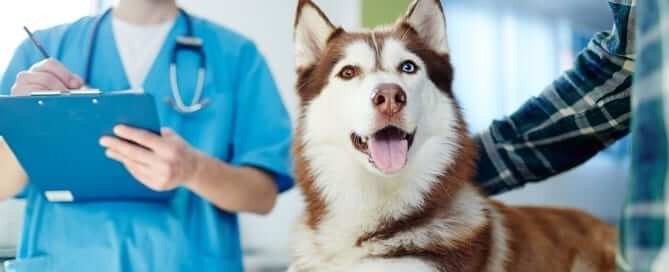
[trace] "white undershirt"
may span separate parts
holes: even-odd
[[[129,23],[115,17],[112,18],[112,27],[115,40],[126,75],[132,89],[143,89],[143,82],[163,46],[167,36],[174,23],[174,19],[158,24],[140,25]]]

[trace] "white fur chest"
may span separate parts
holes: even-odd
[[[297,258],[296,263],[315,271],[346,271],[345,268],[360,262],[371,254],[368,248],[360,247],[356,245],[360,237],[377,229],[383,213],[378,205],[374,205],[375,202],[363,202],[364,194],[350,193],[345,200],[330,203],[328,211],[322,218],[316,230],[309,228],[304,221],[300,223],[296,231],[294,253]],[[374,193],[367,197],[375,198]]]

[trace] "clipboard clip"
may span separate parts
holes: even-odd
[[[87,89],[85,90],[80,90],[52,91],[38,91],[32,92],[31,91],[30,96],[56,96],[77,95],[97,95],[101,94],[101,91],[97,89]]]

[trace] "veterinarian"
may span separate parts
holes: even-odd
[[[541,181],[577,166],[586,161],[613,143],[632,132],[632,168],[626,206],[620,228],[618,266],[620,271],[669,271],[669,230],[666,226],[669,215],[669,184],[666,178],[669,173],[669,122],[669,99],[669,30],[665,26],[669,25],[669,4],[664,0],[631,1],[627,0],[608,0],[614,15],[615,26],[612,31],[596,34],[586,49],[577,56],[575,66],[552,84],[537,97],[526,102],[523,107],[507,118],[493,123],[487,131],[478,137],[480,147],[479,178],[482,188],[490,194],[496,194],[522,187],[525,183]]]
[[[7,271],[134,271],[243,271],[237,212],[267,214],[272,210],[278,194],[291,187],[289,151],[291,126],[267,63],[253,43],[236,33],[180,10],[174,0],[121,0],[113,9],[100,16],[82,18],[75,22],[35,33],[53,59],[44,60],[34,45],[27,41],[19,46],[0,84],[0,91],[24,96],[28,91],[78,89],[85,85],[102,90],[142,89],[158,98],[173,97],[170,80],[170,65],[177,37],[188,34],[201,39],[204,57],[192,52],[178,53],[178,83],[185,106],[157,101],[158,111],[165,127],[162,137],[129,127],[116,127],[116,136],[100,139],[109,157],[122,163],[140,182],[157,191],[178,189],[169,204],[120,202],[57,204],[48,202],[23,178],[11,179],[16,184],[0,187],[0,199],[19,195],[27,200],[25,223],[17,260],[6,264]],[[196,93],[200,61],[204,61],[205,72],[202,84],[202,107],[188,108],[188,103]]]

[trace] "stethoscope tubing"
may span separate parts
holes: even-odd
[[[206,58],[204,52],[202,39],[194,35],[192,20],[191,16],[179,7],[179,13],[185,18],[187,31],[186,35],[178,38],[177,43],[171,56],[169,71],[169,76],[171,92],[172,97],[167,99],[168,104],[172,106],[174,110],[182,114],[187,114],[194,113],[203,109],[208,103],[207,99],[203,99],[204,83],[206,76]],[[189,106],[185,104],[181,95],[181,91],[178,85],[178,75],[177,55],[179,50],[190,50],[197,52],[200,58],[200,66],[197,72],[197,78],[194,95]],[[112,9],[110,8],[96,18],[91,34],[88,46],[87,57],[84,78],[85,82],[89,83],[92,69],[92,64],[96,40],[102,21],[110,14]]]

